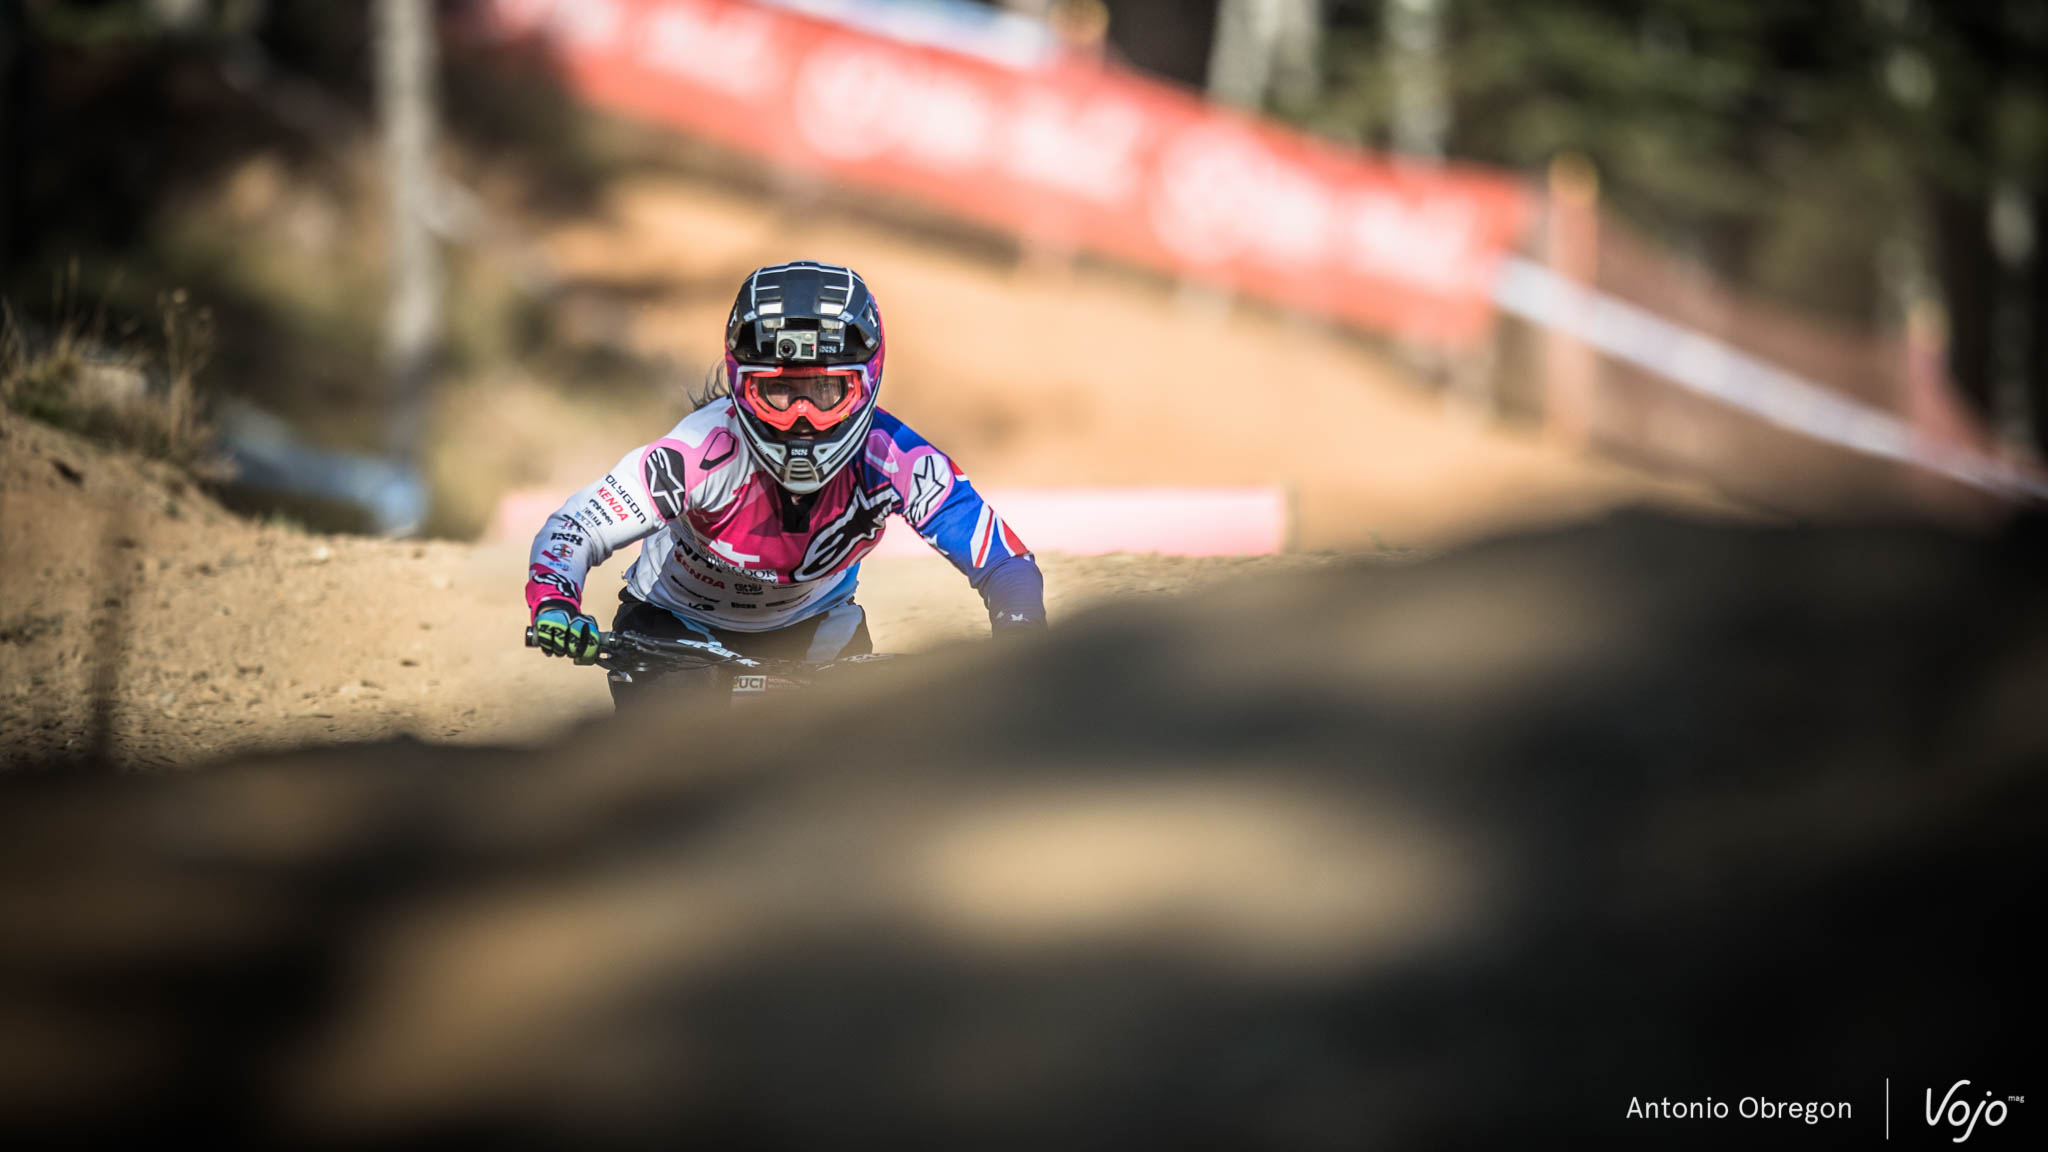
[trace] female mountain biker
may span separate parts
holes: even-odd
[[[669,638],[711,639],[749,657],[822,661],[871,651],[864,612],[853,600],[861,558],[879,542],[887,515],[900,515],[980,592],[995,632],[1044,628],[1043,584],[1032,555],[947,456],[877,404],[886,347],[878,307],[862,279],[846,267],[803,261],[759,268],[744,280],[729,318],[720,392],[659,439],[630,451],[611,472],[574,495],[543,524],[532,544],[525,594],[538,645],[547,653],[590,664],[598,654],[598,622],[581,608],[588,570],[633,540],[647,540],[628,572],[611,628]],[[615,702],[622,706],[637,689],[614,672],[610,682]]]

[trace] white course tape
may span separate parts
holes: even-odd
[[[1847,450],[1912,465],[1994,494],[2048,499],[2048,484],[1976,452],[1923,441],[1899,417],[1856,401],[1621,300],[1586,289],[1537,263],[1510,257],[1494,287],[1494,301],[1507,312],[1578,339],[1601,352],[1771,424]]]

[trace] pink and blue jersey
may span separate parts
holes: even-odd
[[[877,409],[862,454],[813,494],[792,497],[758,469],[739,436],[732,400],[720,397],[687,416],[662,438],[629,452],[610,473],[572,496],[542,527],[531,548],[526,598],[530,611],[547,599],[580,604],[588,571],[634,540],[646,541],[625,577],[631,594],[686,619],[733,631],[756,632],[783,628],[848,602],[855,591],[860,561],[880,541],[888,516],[899,515],[981,592],[995,628],[1043,624],[1042,581],[1028,549],[947,456],[884,410]]]

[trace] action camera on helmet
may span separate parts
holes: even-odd
[[[785,330],[776,337],[775,355],[778,360],[812,361],[818,358],[818,333],[814,331],[789,331]]]

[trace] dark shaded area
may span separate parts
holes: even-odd
[[[20,187],[25,169],[25,140],[20,115],[37,83],[31,73],[32,59],[25,50],[26,29],[20,4],[0,4],[0,269],[10,268],[23,228]]]
[[[110,341],[142,338],[159,326],[159,297],[180,289],[218,317],[219,345],[202,381],[215,391],[247,397],[286,414],[334,447],[378,440],[382,424],[382,185],[373,166],[377,115],[372,92],[371,5],[295,0],[201,7],[201,20],[182,30],[163,24],[149,4],[54,0],[27,8],[11,2],[0,26],[0,81],[8,86],[0,145],[8,162],[0,193],[0,293],[34,337],[104,321]],[[495,58],[465,40],[470,3],[439,5],[447,46],[439,79],[441,127],[454,180],[475,160],[525,171],[533,208],[565,211],[587,206],[608,169],[592,149],[581,113],[559,86],[535,79],[553,63],[531,44]],[[261,164],[258,221],[235,215],[240,237],[204,233],[192,208],[230,196],[230,177]],[[302,249],[309,229],[340,234],[312,244],[323,256],[301,283],[277,287],[262,269],[296,229]],[[500,307],[487,296],[472,304],[461,297],[493,236],[472,235],[453,247],[450,311]],[[543,315],[514,301],[511,313],[477,326],[509,329],[519,351],[545,350],[553,336]],[[446,348],[448,363],[476,368],[471,348]]]
[[[254,17],[231,23],[217,18],[184,35],[157,25],[140,5],[69,2],[45,3],[41,21],[22,21],[18,5],[8,5],[44,84],[24,84],[10,108],[27,157],[18,212],[39,225],[17,254],[22,263],[55,255],[142,247],[159,208],[185,194],[211,188],[230,165],[257,152],[279,155],[299,167],[346,163],[339,151],[374,131],[369,24],[372,6],[287,0],[241,6]],[[581,149],[582,114],[568,98],[526,72],[464,57],[473,2],[446,0],[438,6],[451,51],[440,79],[446,130],[457,143],[489,155],[532,159],[539,195],[581,207],[600,179],[596,161]],[[552,67],[541,48],[525,44],[508,52],[531,66]]]
[[[158,347],[169,298],[203,311],[218,336],[194,377],[214,429],[232,439],[244,404],[281,418],[310,451],[374,458],[387,451],[386,272],[388,249],[369,29],[374,5],[284,0],[191,4],[183,24],[168,6],[129,0],[48,0],[5,4],[0,26],[0,292],[29,357],[72,346],[89,358],[143,361],[152,391],[167,390]],[[587,211],[603,182],[631,160],[606,154],[601,133],[551,74],[556,62],[544,44],[477,44],[473,1],[435,4],[442,29],[438,130],[446,210],[435,217],[448,278],[437,363],[446,382],[486,377],[509,367],[640,397],[661,368],[598,339],[568,335],[559,318],[576,302],[557,289],[508,214]],[[240,481],[217,493],[236,507],[333,531],[391,530],[395,518],[351,491],[315,489],[306,469],[285,487],[245,466]],[[473,529],[457,516],[432,516],[428,531]]]
[[[2047,245],[1999,253],[1992,218],[2001,186],[2031,204],[2048,192],[2048,8],[2033,0],[1961,3],[1824,0],[1793,4],[1720,0],[1439,0],[1442,45],[1435,62],[1450,120],[1444,144],[1449,157],[1536,173],[1559,153],[1581,153],[1597,168],[1603,202],[1674,252],[1698,261],[1731,284],[1798,313],[1876,333],[1897,328],[1924,278],[1943,303],[1951,325],[1950,374],[1981,414],[1996,413],[1996,391],[2006,383],[2027,394],[2033,413],[2048,412],[2048,376],[2025,349],[2043,307],[2039,271]],[[1380,0],[1327,0],[1326,91],[1312,106],[1283,110],[1318,131],[1379,148],[1393,140],[1392,46]],[[2027,432],[2037,446],[2048,445],[2048,424],[2036,416]]]
[[[528,754],[385,745],[243,761],[176,778],[89,778],[61,765],[7,778],[0,834],[0,1127],[35,1136],[198,1135],[220,1144],[646,1147],[1355,1148],[1876,1142],[1887,1076],[1901,1146],[1937,1143],[1914,1109],[1958,1079],[2020,1095],[2039,1028],[2040,947],[2026,925],[2042,890],[2048,787],[2048,537],[2036,522],[1989,541],[1902,527],[1741,529],[1627,516],[1603,526],[1498,541],[1415,566],[1349,566],[1073,619],[1038,644],[904,661],[774,718],[700,707],[627,719]],[[1851,1121],[1627,1121],[1630,1099],[1737,1100],[1850,1101]],[[2036,1127],[2017,1105],[2000,1145]],[[1289,851],[1244,851],[1269,834]]]
[[[1106,0],[1110,17],[1107,36],[1125,62],[1132,66],[1198,90],[1206,87],[1210,53],[1216,22],[1216,4],[1186,4],[1175,0]]]

